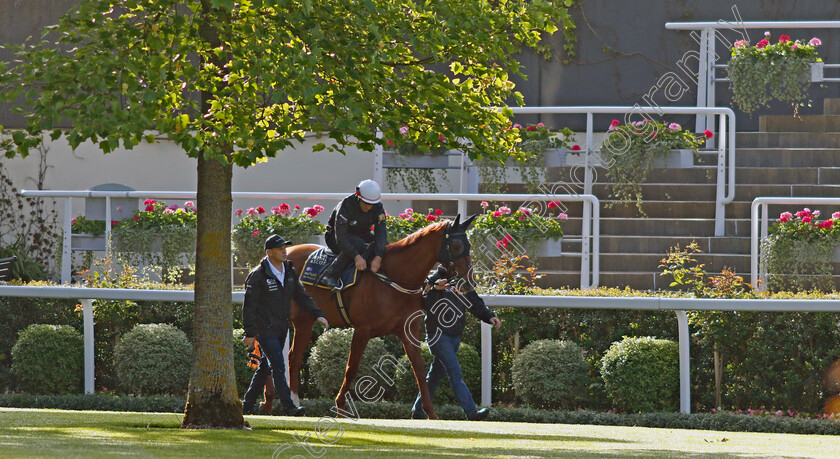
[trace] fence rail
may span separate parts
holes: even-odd
[[[535,307],[554,308],[652,310],[671,310],[675,312],[678,324],[680,381],[680,412],[690,413],[690,384],[689,331],[686,310],[750,311],[779,312],[840,312],[840,302],[829,300],[706,299],[653,297],[629,298],[569,296],[493,295],[483,297],[488,306],[497,307],[531,308]],[[94,380],[93,299],[194,302],[194,291],[117,289],[65,287],[0,286],[0,297],[24,297],[81,299],[83,307],[85,355],[85,393],[94,392]],[[482,375],[481,404],[492,405],[491,392],[492,385],[491,372],[491,326],[482,322],[481,352],[482,358]],[[244,302],[244,292],[232,292],[232,302]]]

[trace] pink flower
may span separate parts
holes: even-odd
[[[175,203],[174,203],[170,205],[169,209],[174,210],[176,210],[180,207]]]
[[[165,214],[173,213],[174,211],[173,209],[169,208],[168,208],[163,211],[164,215]]]
[[[264,208],[262,206],[258,206],[256,209],[256,211],[260,214],[264,214],[266,212]]]
[[[151,212],[155,210],[154,205],[147,205],[145,209],[146,212]]]
[[[408,214],[413,214],[414,212],[415,211],[411,208],[406,208],[404,212]]]
[[[280,210],[279,206],[273,206],[271,209],[271,213],[274,215],[278,215],[281,213]]]
[[[399,130],[400,134],[406,134],[408,132],[409,128],[406,126],[402,126]]]
[[[410,215],[405,213],[402,213],[398,214],[398,217],[403,219],[407,219],[409,216]]]
[[[768,31],[765,31],[764,36],[769,38],[771,35],[772,34]]]
[[[558,214],[557,218],[563,220],[568,220],[568,216],[566,213],[562,213],[562,212]]]
[[[734,47],[737,48],[745,48],[749,43],[748,41],[744,40],[739,40],[734,43]]]
[[[184,203],[184,207],[187,208],[194,208],[195,206],[194,202],[192,201],[188,201]]]
[[[486,201],[481,201],[480,206],[483,208],[485,208],[489,206],[489,203]],[[839,215],[840,213],[840,212],[838,213]]]
[[[409,215],[409,217],[407,219],[408,221],[413,223],[414,221],[415,223],[415,218],[413,216]]]
[[[389,140],[387,138],[386,141],[387,145],[393,147],[395,144]]]
[[[671,123],[668,127],[671,131],[676,131],[680,129],[681,128],[679,124],[675,123]]]
[[[427,221],[435,221],[437,220],[437,216],[433,215],[427,215],[426,218]]]
[[[322,206],[320,205],[316,205],[312,207],[319,213],[324,211],[326,209]]]
[[[707,129],[707,130],[704,131],[704,136],[707,138],[713,138],[714,136],[713,132]]]
[[[582,148],[578,145],[576,144],[571,147],[572,152],[573,151],[580,151],[581,149]]]
[[[281,203],[280,207],[279,205],[278,207],[281,214],[286,214],[290,213],[290,206],[286,203]]]
[[[812,221],[812,217],[808,216],[806,216],[802,218],[802,222],[805,223],[811,223]]]
[[[439,134],[439,141],[441,142],[445,142],[445,137],[441,134]]]
[[[549,208],[559,207],[559,202],[555,200],[548,203],[547,208],[551,209]]]
[[[840,220],[840,212],[836,212],[832,214],[832,219],[839,220]]]
[[[799,49],[798,48],[799,46],[797,44],[793,44],[791,48],[793,50]]]
[[[249,216],[253,216],[257,215],[257,210],[253,208],[249,208],[247,211],[247,213]]]
[[[779,218],[779,222],[787,222],[793,219],[793,215],[789,212],[782,212]]]
[[[441,216],[443,215],[443,211],[440,209],[436,209],[434,212],[435,215],[437,216]]]
[[[71,220],[71,224],[75,224],[76,220],[76,218],[72,218]]]
[[[517,129],[521,129],[523,127],[519,124],[517,123],[513,125],[513,128]]]
[[[117,212],[121,212],[123,208],[122,206],[117,206],[116,209]]]
[[[511,210],[510,208],[506,206],[503,206],[499,208],[499,211],[503,214],[507,215],[511,214]]]
[[[236,217],[241,217],[241,216],[243,213],[243,209],[240,208],[235,211],[234,210],[234,215],[238,216]]]
[[[779,43],[785,43],[789,41],[790,41],[790,37],[787,35],[784,34],[779,37]]]
[[[156,203],[157,202],[151,199],[148,199],[144,201],[144,205],[152,205]]]
[[[253,236],[258,236],[259,232],[259,230],[257,230],[253,232]]]
[[[801,217],[810,216],[812,215],[810,210],[809,208],[805,208],[802,210],[795,213],[796,217]]]
[[[493,212],[492,217],[496,217],[495,218],[501,217],[502,213],[498,210],[497,210]]]
[[[526,127],[527,132],[528,131],[535,131],[537,128],[538,127],[534,125],[530,125]]]
[[[521,213],[527,216],[527,215],[531,215],[531,213],[530,209],[524,207],[520,207],[519,210]]]
[[[763,39],[759,41],[756,46],[757,48],[761,49],[768,45],[769,43],[769,41],[765,39]]]
[[[536,125],[539,127],[545,127],[545,125],[541,122]]]
[[[609,129],[609,130],[613,130],[617,128],[618,127],[620,123],[619,120],[615,119],[611,122]]]
[[[810,45],[813,46],[820,46],[822,43],[820,39],[816,37],[813,37],[809,42]]]

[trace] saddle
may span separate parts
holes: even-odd
[[[322,277],[323,273],[336,257],[336,255],[326,247],[323,247],[310,254],[304,263],[303,267],[300,272],[299,280],[303,284],[325,289],[331,289],[318,283]],[[344,290],[356,284],[359,277],[358,271],[352,263],[348,268],[343,271],[340,277],[341,285],[337,290]]]

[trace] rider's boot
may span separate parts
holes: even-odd
[[[322,285],[332,289],[338,288],[340,283],[339,279],[344,270],[346,269],[353,260],[354,257],[345,252],[341,252],[332,263],[325,271],[319,283]]]

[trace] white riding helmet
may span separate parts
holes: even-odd
[[[367,179],[359,183],[359,184],[356,188],[356,195],[363,201],[369,204],[376,204],[380,202],[381,192],[379,185],[375,181]]]

